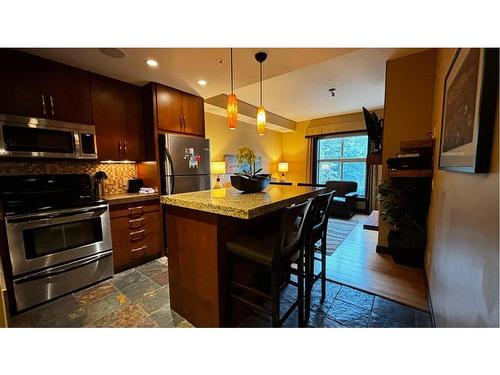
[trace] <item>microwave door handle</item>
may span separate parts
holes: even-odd
[[[166,193],[170,195],[174,193],[175,179],[173,163],[172,158],[170,154],[168,149],[166,147],[165,151],[166,159],[166,171],[170,171],[170,177],[171,183],[170,190]]]

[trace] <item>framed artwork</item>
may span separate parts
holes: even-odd
[[[233,174],[242,172],[242,170],[250,170],[249,166],[247,164],[243,164],[239,165],[237,160],[236,155],[224,154],[223,157],[226,164],[226,173],[229,174]],[[258,170],[262,168],[262,158],[261,156],[257,156],[255,164],[256,164],[256,170]]]
[[[470,173],[484,173],[488,172],[491,153],[491,148],[498,95],[498,49],[463,48],[457,50],[445,79],[445,88],[443,104],[440,151],[439,168],[445,170]]]

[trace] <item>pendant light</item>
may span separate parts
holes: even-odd
[[[266,59],[268,55],[264,52],[259,52],[255,55],[255,59],[259,62],[260,66],[260,104],[258,108],[256,117],[257,121],[257,131],[258,135],[264,135],[266,128],[266,113],[262,103],[263,89],[262,64]]]
[[[230,52],[230,72],[231,92],[228,96],[227,101],[227,117],[228,129],[232,130],[236,129],[237,125],[238,109],[238,104],[236,95],[233,92],[234,88],[233,69],[233,51],[231,47]]]

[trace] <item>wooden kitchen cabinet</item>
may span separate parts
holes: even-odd
[[[182,104],[184,120],[184,132],[193,135],[204,137],[204,103],[203,98],[188,94],[184,94],[182,98]]]
[[[127,160],[140,161],[144,159],[144,131],[142,115],[142,92],[140,87],[99,75],[93,75],[91,83],[91,92],[94,121],[96,132],[98,156],[100,160]]]
[[[91,93],[94,122],[96,129],[97,151],[100,160],[120,160],[122,153],[120,122],[120,104],[118,86],[115,80],[101,76],[93,76],[91,83]]]
[[[149,116],[152,120],[156,119],[156,126],[159,131],[181,133],[197,136],[204,137],[204,103],[203,98],[183,92],[179,90],[156,83],[151,83],[144,88],[150,92],[153,91],[153,95],[155,99],[152,104],[153,108],[146,108],[157,116]]]
[[[182,116],[183,112],[182,97],[183,96],[181,92],[175,89],[165,86],[157,84],[156,87],[157,123],[158,129],[163,131],[182,132],[183,126],[183,120]]]
[[[110,207],[111,228],[112,234],[113,254],[115,273],[140,265],[161,256],[162,250],[161,214],[159,201],[155,200],[116,205]]]
[[[142,161],[145,157],[144,126],[142,100],[142,91],[141,87],[122,82],[120,83],[122,99],[121,113],[122,119],[121,133],[124,144],[124,153],[125,159],[137,161]]]
[[[0,113],[37,117],[72,122],[89,124],[93,123],[90,93],[90,73],[82,70],[15,50],[3,49],[0,53],[0,100]]]
[[[48,117],[48,97],[44,96],[44,60],[31,55],[7,49],[0,49],[0,113],[38,117]]]
[[[90,90],[90,73],[86,71],[51,61],[47,61],[46,66],[46,91],[48,95],[48,106],[50,109],[49,117],[54,119],[72,122],[89,124],[93,123]]]

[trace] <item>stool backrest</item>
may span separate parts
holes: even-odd
[[[321,236],[326,229],[328,224],[329,212],[330,205],[336,192],[331,190],[327,192],[319,195],[314,198],[311,204],[310,213],[305,225],[305,241],[306,247],[310,247],[321,238]]]
[[[315,197],[312,203],[311,210],[313,214],[313,223],[314,227],[321,226],[326,226],[328,219],[328,215],[329,209],[332,199],[335,194],[335,191],[328,191],[327,193],[321,194]]]
[[[301,250],[304,244],[304,226],[309,210],[311,204],[311,200],[285,208],[280,227],[280,237],[274,252],[273,255],[273,263],[282,261],[286,258],[289,258]]]

